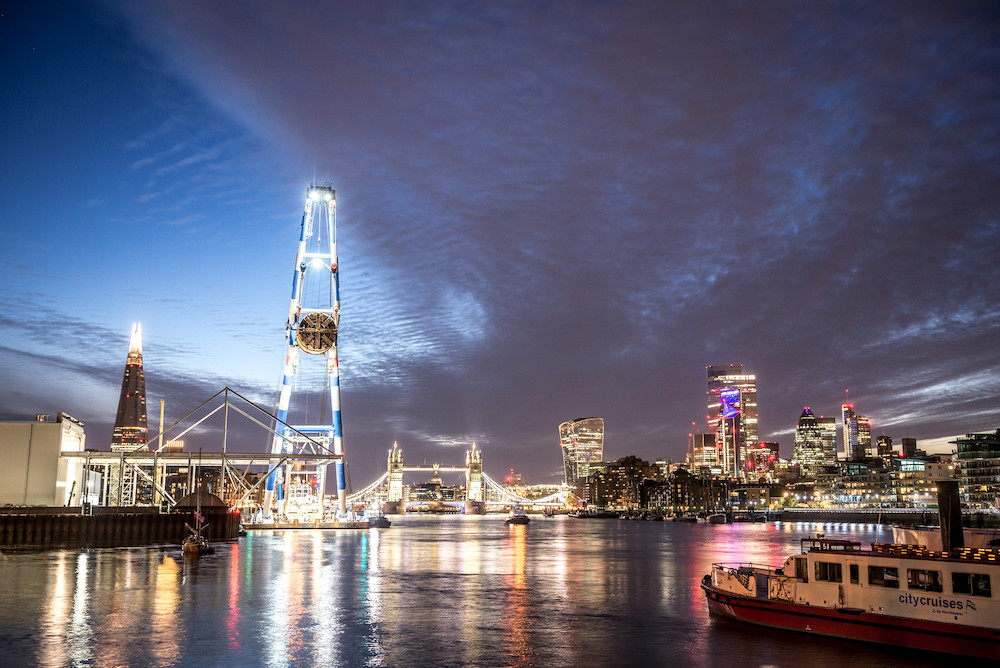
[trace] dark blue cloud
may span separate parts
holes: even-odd
[[[111,153],[79,145],[84,158],[98,155],[114,182],[89,181],[80,201],[128,203],[93,217],[92,252],[128,228],[145,254],[148,282],[122,302],[84,291],[107,328],[114,303],[127,323],[145,308],[171,351],[159,374],[224,378],[260,389],[275,385],[282,355],[280,337],[302,189],[313,177],[332,180],[338,191],[343,299],[342,347],[345,429],[356,477],[372,478],[394,439],[415,458],[447,459],[471,439],[485,447],[487,470],[525,469],[531,478],[558,469],[556,425],[579,415],[603,415],[608,424],[607,455],[682,456],[691,420],[702,421],[706,364],[741,362],[759,375],[761,435],[787,433],[805,405],[833,415],[846,389],[879,430],[927,438],[996,426],[998,299],[998,133],[998,14],[991,5],[914,3],[544,3],[441,3],[250,5],[236,14],[225,3],[171,2],[80,9],[108,41],[62,47],[88,53],[130,86],[94,94],[95,108],[122,127],[99,126],[98,139]],[[22,75],[16,99],[29,100],[54,90]],[[24,251],[33,271],[58,276],[58,264]],[[73,114],[51,111],[55,119],[83,132]],[[26,146],[7,173],[30,163]],[[24,284],[31,271],[17,270],[10,279]],[[79,268],[102,274],[92,257]],[[153,306],[149,294],[178,300]],[[41,290],[59,303],[58,285]],[[22,125],[30,115],[5,114]]]

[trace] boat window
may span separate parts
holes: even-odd
[[[914,569],[907,569],[907,575],[908,585],[909,589],[916,589],[935,592],[939,592],[943,590],[939,571],[934,571]]]
[[[859,584],[859,568],[858,564],[850,564],[850,582],[853,584]]]
[[[988,597],[991,597],[991,591],[990,576],[987,574],[981,574],[956,572],[952,574],[953,592],[956,594],[963,594]]]
[[[894,567],[868,566],[868,576],[869,584],[873,586],[879,586],[891,588],[899,588],[898,568]]]
[[[808,582],[808,570],[807,559],[798,557],[795,559],[796,565],[796,578],[801,581]]]
[[[817,581],[842,582],[842,569],[841,564],[828,562],[815,562],[815,576]]]

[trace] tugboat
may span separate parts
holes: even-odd
[[[529,523],[530,519],[525,510],[521,505],[516,505],[512,507],[510,515],[506,521],[507,525],[517,525],[515,524],[525,525]]]

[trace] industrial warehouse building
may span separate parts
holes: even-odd
[[[49,415],[38,415],[34,421],[0,421],[0,495],[0,506],[56,506],[79,505],[82,491],[76,487],[82,482],[83,460],[60,457],[60,453],[66,451],[85,451],[85,436],[83,423],[63,413],[59,413],[53,421]]]

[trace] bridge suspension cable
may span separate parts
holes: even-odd
[[[348,496],[346,500],[350,503],[355,503],[369,499],[371,495],[385,483],[389,474],[387,472],[363,489]]]

